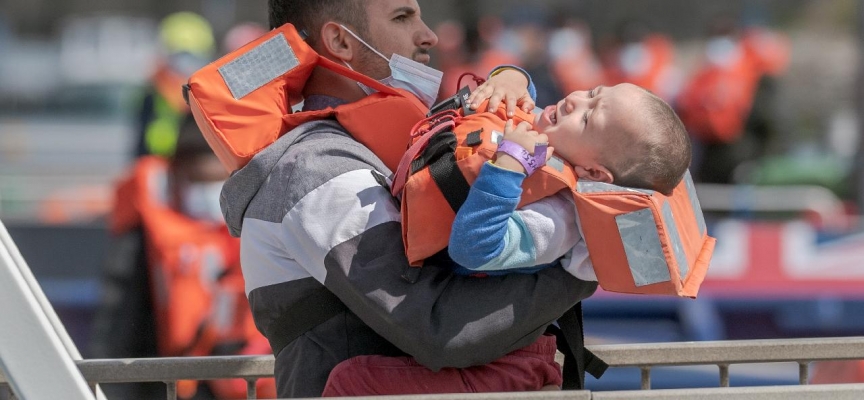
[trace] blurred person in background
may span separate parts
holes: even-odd
[[[248,354],[271,354],[269,343],[256,331],[245,294],[239,259],[239,240],[230,236],[220,211],[219,194],[228,174],[201,134],[191,115],[186,115],[176,140],[174,157],[144,156],[137,161],[130,174],[118,184],[115,206],[109,222],[113,240],[103,274],[104,297],[97,314],[92,335],[92,356],[99,358],[119,358],[199,356]],[[194,381],[178,382],[178,395],[182,398],[246,398],[246,382],[241,379],[208,382],[205,387]],[[117,387],[119,398],[155,398],[164,396],[164,384]],[[272,379],[258,381],[259,396],[275,398],[275,387]],[[113,388],[109,386],[105,390],[111,395]]]
[[[694,177],[700,181],[714,183],[733,183],[735,170],[741,164],[764,156],[768,142],[774,134],[773,113],[773,99],[775,95],[774,77],[784,72],[788,64],[789,48],[784,37],[767,29],[755,27],[742,31],[732,18],[720,17],[714,20],[710,28],[701,65],[683,89],[677,103],[678,110],[694,141]]]
[[[550,72],[549,58],[547,50],[549,16],[547,11],[540,7],[519,6],[513,10],[503,19],[490,15],[484,16],[476,22],[476,32],[453,20],[445,21],[435,29],[440,41],[435,51],[439,54],[439,67],[444,73],[439,92],[439,100],[453,95],[458,89],[457,82],[464,73],[471,73],[477,76],[484,76],[490,71],[501,65],[518,65],[532,77],[537,93],[537,104],[552,104],[563,96]],[[467,85],[467,80],[463,78],[462,86]]]
[[[453,95],[459,88],[468,84],[468,78],[462,79],[461,86],[457,87],[460,79],[464,74],[469,73],[479,76],[485,76],[488,72],[501,65],[521,65],[517,55],[513,53],[501,38],[504,32],[503,21],[496,16],[487,15],[480,18],[476,23],[476,27],[468,28],[460,22],[455,20],[448,20],[443,22],[436,27],[435,32],[439,39],[439,44],[432,50],[437,53],[438,67],[444,74],[439,90],[439,100],[445,99]]]
[[[457,20],[450,19],[439,23],[434,30],[439,39],[438,45],[434,49],[438,63],[438,68],[443,74],[442,82],[439,88],[439,100],[452,96],[454,92],[458,90],[457,85],[459,79],[463,73],[470,72],[479,76],[482,72],[478,72],[476,66],[472,64],[472,56],[466,39],[467,34],[465,26]]]
[[[604,72],[605,85],[612,86],[622,83],[632,83],[650,91],[669,103],[673,104],[680,88],[681,80],[680,72],[675,66],[675,49],[671,40],[661,33],[651,30],[645,22],[640,20],[629,20],[622,23],[617,30],[616,35],[613,39],[607,41],[600,51]]]
[[[138,135],[134,156],[152,155],[171,156],[176,145],[178,131],[184,115],[188,112],[188,107],[183,97],[182,88],[192,73],[210,62],[214,54],[215,42],[211,26],[207,20],[197,14],[185,11],[172,14],[164,18],[160,24],[159,35],[165,54],[152,77],[145,93],[139,113]]]
[[[593,49],[591,31],[587,24],[582,21],[572,18],[565,21],[560,28],[552,33],[549,40],[549,50],[552,74],[561,90],[566,93],[594,88],[603,82],[603,71],[598,58]]]
[[[548,50],[550,17],[548,10],[540,6],[519,6],[512,9],[504,18],[506,28],[497,38],[497,50],[508,54],[513,57],[511,64],[519,65],[531,76],[536,89],[536,104],[552,104],[564,97],[563,93],[552,75]]]

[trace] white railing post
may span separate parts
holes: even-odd
[[[44,295],[20,255],[0,220],[0,313],[6,321],[0,325],[0,366],[13,391],[21,399],[50,399],[91,400],[95,397],[74,362],[68,348],[49,315],[53,313],[53,307],[43,305]],[[59,328],[65,332],[60,323]]]

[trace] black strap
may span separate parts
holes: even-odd
[[[454,95],[432,106],[426,117],[431,116],[446,110],[457,110],[462,109],[463,111],[467,109],[470,112],[462,115],[470,115],[475,112],[466,107],[467,100],[470,95],[470,90],[467,86],[462,88]]]
[[[411,173],[412,175],[434,162],[447,153],[451,153],[455,152],[456,144],[455,134],[451,131],[441,131],[429,139],[425,149],[411,162]]]
[[[430,173],[434,181],[447,201],[454,213],[458,211],[467,199],[471,187],[457,165],[454,153],[447,153],[434,162],[430,166]]]
[[[584,346],[584,339],[581,301],[558,319],[559,330],[555,331],[557,338],[558,349],[564,354],[565,358],[563,372],[563,383],[562,388],[566,390],[582,390],[585,386],[584,380],[586,371],[599,380],[609,366]]]
[[[286,346],[305,333],[335,316],[341,312],[347,310],[344,304],[330,291],[322,287],[306,296],[302,301],[286,310],[279,323],[275,324],[268,329],[266,336],[271,346],[274,356],[278,355]]]

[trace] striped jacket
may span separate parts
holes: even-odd
[[[229,179],[222,191],[222,209],[232,233],[241,237],[241,260],[246,288],[257,328],[268,338],[276,353],[277,390],[280,397],[320,396],[330,370],[338,363],[354,356],[370,354],[393,355],[409,354],[431,369],[485,364],[536,340],[549,323],[596,290],[596,282],[580,281],[561,268],[548,268],[534,275],[522,274],[480,279],[456,275],[448,266],[425,265],[413,284],[401,277],[408,265],[402,244],[399,209],[382,183],[391,173],[376,156],[357,142],[334,121],[311,122],[294,129],[260,153]]]

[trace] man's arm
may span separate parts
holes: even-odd
[[[328,146],[317,152],[310,152],[295,163],[294,176],[310,177],[327,173],[330,177],[303,196],[286,214],[281,225],[283,241],[292,258],[337,296],[353,312],[377,332],[429,368],[462,367],[487,363],[536,340],[546,327],[577,302],[591,295],[596,289],[596,283],[580,281],[560,268],[549,268],[535,275],[517,275],[479,279],[454,275],[448,266],[424,265],[415,283],[410,283],[401,277],[408,265],[403,246],[399,211],[387,189],[381,186],[372,171],[379,162],[365,149],[354,143],[354,146]]]
[[[522,191],[521,184],[525,178],[524,174],[495,166],[491,163],[485,163],[471,189],[465,202],[457,214],[452,228],[448,250],[451,258],[465,268],[477,271],[497,271],[530,267],[551,263],[563,256],[581,239],[576,222],[575,209],[572,203],[558,195],[546,198],[517,210]]]

